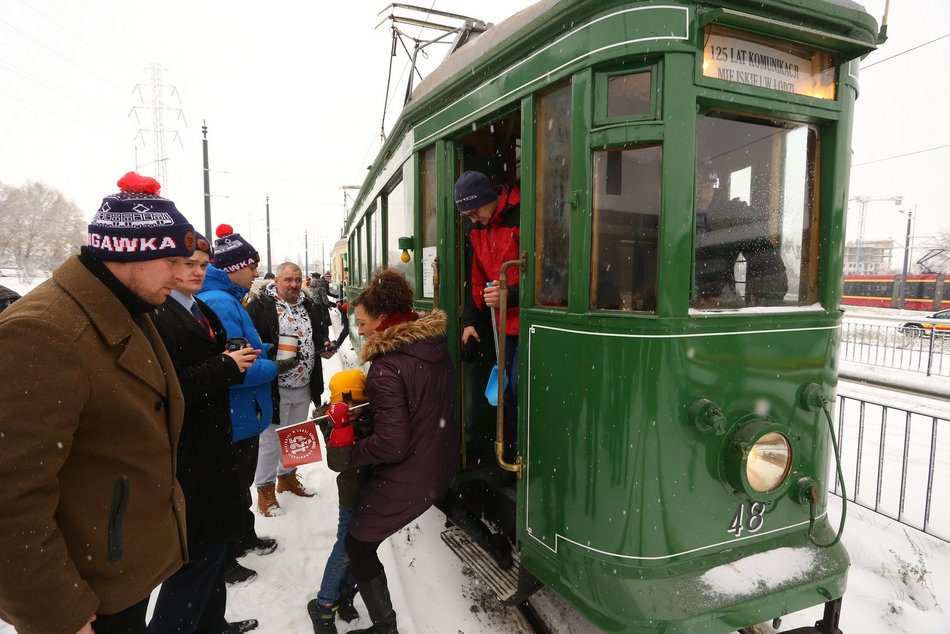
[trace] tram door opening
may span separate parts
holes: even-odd
[[[494,450],[496,411],[485,398],[485,388],[495,362],[495,339],[487,310],[481,311],[478,329],[480,342],[461,347],[460,393],[462,397],[461,413],[464,433],[463,444],[463,469],[495,470]],[[521,188],[521,112],[513,112],[478,127],[456,141],[456,169],[453,182],[466,170],[482,172],[496,190],[510,192]],[[487,255],[482,251],[477,257],[473,252],[470,234],[483,228],[465,216],[457,215],[457,233],[459,261],[458,299],[459,314],[466,314],[466,302],[471,307],[473,290],[479,294],[483,289],[473,289],[472,266],[481,267],[476,279],[484,278],[484,266],[477,260]],[[509,285],[520,282],[509,268]],[[514,425],[506,425],[506,436],[514,431]],[[513,446],[514,437],[505,440]]]

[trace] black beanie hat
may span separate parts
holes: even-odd
[[[260,256],[256,249],[245,240],[238,233],[234,233],[233,228],[226,224],[220,224],[215,231],[218,237],[215,241],[214,246],[213,263],[215,267],[227,273],[232,273],[251,265],[260,261]]]
[[[500,195],[491,185],[486,176],[480,172],[474,171],[464,171],[455,184],[455,201],[457,208],[460,213],[477,209],[497,199]]]
[[[117,183],[121,191],[104,198],[92,221],[88,226],[87,244],[88,252],[100,261],[132,262],[172,257],[190,257],[194,251],[195,235],[193,227],[177,209],[174,202],[158,195],[161,185],[154,179],[129,171]]]

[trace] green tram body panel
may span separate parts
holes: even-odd
[[[728,632],[843,596],[850,559],[842,545],[822,548],[836,536],[825,515],[825,494],[833,468],[828,423],[822,411],[806,405],[801,394],[815,384],[828,402],[834,398],[852,112],[857,89],[857,58],[877,44],[877,23],[850,0],[739,0],[710,3],[545,0],[480,36],[496,38],[476,49],[462,47],[418,86],[374,163],[346,223],[351,300],[376,267],[397,264],[387,232],[386,197],[401,173],[409,195],[407,207],[415,248],[407,273],[414,278],[419,309],[431,309],[434,300],[423,295],[421,153],[434,150],[439,306],[449,314],[449,342],[459,342],[463,285],[462,226],[454,207],[453,185],[460,169],[469,169],[460,143],[478,128],[516,113],[521,138],[521,247],[528,255],[520,290],[518,453],[525,459],[523,477],[514,488],[499,486],[492,472],[495,414],[482,395],[494,359],[488,330],[483,331],[479,360],[459,364],[459,416],[465,432],[459,490],[489,492],[472,502],[517,542],[523,566],[608,632]],[[698,116],[711,109],[809,124],[819,131],[814,199],[817,211],[815,303],[756,312],[701,312],[690,308],[696,219],[694,188]],[[652,312],[591,311],[592,154],[601,145],[655,144],[662,148],[656,306]],[[571,179],[572,194],[569,292],[566,307],[541,307],[535,302],[536,138],[536,96],[564,82],[572,82]],[[703,32],[709,22],[834,53],[838,57],[837,98],[820,99],[702,76]],[[783,484],[767,494],[749,495],[737,483],[732,456],[737,430],[766,424],[788,436],[793,464]],[[606,121],[598,109],[597,74],[622,68],[650,68],[655,93],[649,117],[640,121]],[[697,424],[694,407],[702,398],[721,409],[725,422],[719,430]],[[813,530],[803,481],[814,482],[822,493]],[[371,245],[370,215],[382,212],[382,245]],[[382,261],[366,261],[381,251]]]
[[[597,623],[612,632],[619,622],[642,627],[644,631],[727,631],[819,603],[843,593],[848,560],[843,547],[822,550],[808,542],[809,508],[795,500],[798,478],[822,479],[829,469],[827,424],[820,413],[798,407],[798,388],[811,383],[834,384],[837,316],[765,329],[746,320],[715,319],[718,330],[697,331],[694,324],[664,322],[651,330],[611,332],[609,325],[592,329],[588,319],[571,325],[522,310],[527,335],[522,344],[522,390],[524,458],[522,561],[531,569],[550,572],[542,580],[595,609]],[[737,535],[730,528],[739,507],[748,511],[749,499],[724,483],[721,460],[729,435],[699,430],[689,418],[689,405],[702,396],[720,404],[730,423],[761,416],[788,428],[796,458],[787,489],[766,503],[759,523]],[[700,577],[711,568],[767,549],[786,548],[772,561],[763,556],[760,565],[775,566],[808,561],[821,580],[802,587],[803,571],[790,571],[784,581],[775,569],[723,590]],[[822,517],[821,541],[831,541]],[[715,604],[722,614],[708,611]]]

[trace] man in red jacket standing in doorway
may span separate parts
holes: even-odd
[[[476,171],[464,171],[456,182],[455,189],[456,206],[460,214],[468,218],[473,225],[466,241],[466,266],[470,287],[465,294],[465,305],[462,320],[462,343],[467,352],[472,350],[474,343],[470,340],[480,341],[478,329],[485,321],[486,309],[497,312],[500,305],[499,279],[503,262],[520,259],[520,189],[516,187],[493,187],[485,175]],[[517,267],[511,266],[507,271],[505,371],[510,380],[505,393],[509,453],[513,450],[517,435],[518,345],[519,320],[518,316],[519,272]]]

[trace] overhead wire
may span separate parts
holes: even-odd
[[[113,51],[109,51],[91,42],[85,37],[76,33],[83,30],[83,25],[54,5],[50,5],[50,8],[54,9],[62,16],[73,23],[77,28],[75,30],[65,26],[26,0],[20,0],[21,3],[64,32],[80,43],[109,61],[123,67],[125,71],[135,75],[142,72],[128,64],[125,56],[116,56]]]
[[[112,134],[116,133],[115,129],[110,129],[99,125],[91,124],[87,121],[81,121],[59,112],[54,111],[40,105],[6,93],[0,92],[0,96],[23,104],[35,109],[40,110],[54,116],[78,125],[105,132]]]
[[[110,79],[79,63],[49,46],[5,20],[0,19],[0,25],[10,31],[38,47],[63,59],[71,65],[83,71],[101,81],[107,85],[125,94],[127,89],[116,84]]]
[[[384,98],[384,106],[380,131],[385,140],[385,124],[386,114],[389,108],[398,92],[394,90],[391,98],[389,94],[392,72],[392,59],[394,55],[397,36],[395,32],[395,27],[393,26],[394,31],[391,42],[389,68],[387,78],[386,94]],[[372,151],[377,137],[375,130],[372,139],[368,145],[361,162],[361,173],[356,176],[361,183],[365,177],[362,166],[365,165],[367,158]],[[406,50],[409,59],[404,66],[396,83],[398,85],[405,74],[407,66],[411,63],[411,56]],[[433,0],[428,11],[431,12],[434,8],[437,0]],[[420,25],[417,40],[421,35],[424,27]]]
[[[17,75],[46,89],[64,96],[75,102],[110,118],[114,118],[115,114],[105,110],[103,106],[53,84],[45,80],[35,76],[1,60],[0,61],[0,66],[10,72]]]
[[[872,164],[892,160],[909,156],[943,149],[950,148],[950,144],[947,144],[933,147],[890,156],[854,164],[851,167],[853,168]]]
[[[949,144],[907,152],[853,164],[852,169],[858,167],[894,160],[905,157],[948,148]],[[861,66],[862,71],[868,69],[884,62],[889,61],[944,39],[950,37],[950,32],[925,42],[894,54],[866,65]]]
[[[860,70],[866,70],[872,67],[918,49],[946,38],[950,37],[950,33],[939,36],[936,38],[900,52],[867,65],[862,65]]]

